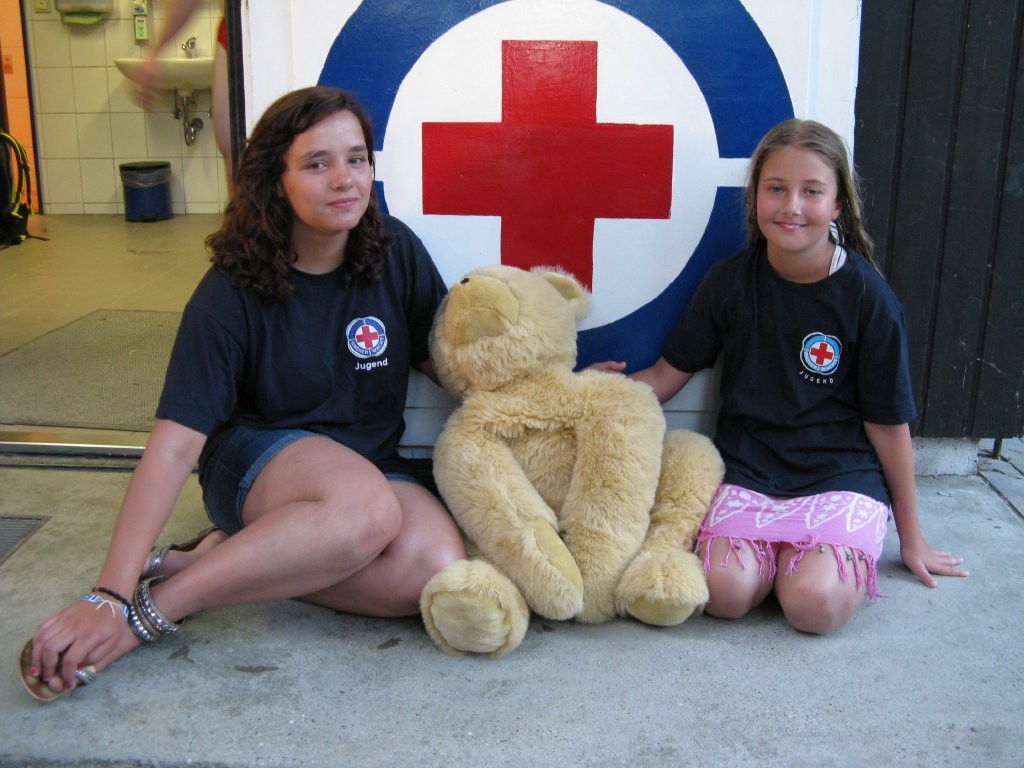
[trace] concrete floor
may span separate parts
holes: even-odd
[[[977,475],[919,477],[923,523],[930,543],[965,555],[972,576],[925,588],[901,566],[894,532],[880,563],[880,585],[887,598],[866,607],[832,637],[805,636],[790,630],[773,604],[736,623],[701,616],[673,629],[653,629],[625,619],[597,626],[535,620],[521,648],[501,660],[445,656],[429,641],[418,619],[371,621],[289,601],[212,611],[191,618],[174,640],[139,649],[112,666],[94,684],[46,705],[31,699],[17,680],[17,656],[39,621],[90,587],[128,476],[124,469],[0,466],[0,515],[49,515],[49,521],[0,567],[0,600],[5,608],[0,640],[7,661],[0,691],[0,766],[680,766],[1024,766],[1022,655],[1024,548],[1024,446],[1017,440],[1004,443],[1001,460],[981,456]],[[167,532],[171,540],[183,540],[204,524],[196,483],[191,481]]]
[[[352,617],[290,601],[212,611],[192,617],[174,640],[139,649],[110,667],[93,685],[45,705],[28,696],[17,677],[18,655],[40,621],[91,588],[143,433],[74,436],[84,442],[126,446],[121,458],[91,459],[3,453],[3,432],[40,434],[29,425],[0,425],[0,516],[45,516],[48,522],[0,566],[0,767],[5,766],[612,766],[1024,766],[1024,687],[1020,680],[1024,595],[1024,443],[1007,440],[999,460],[987,455],[992,443],[917,446],[921,516],[930,543],[966,556],[972,575],[928,590],[901,566],[894,531],[880,563],[880,585],[887,598],[866,607],[844,628],[828,638],[804,636],[789,629],[773,603],[736,623],[698,617],[674,629],[655,629],[622,619],[598,627],[534,620],[523,646],[499,661],[444,655],[431,643],[417,618],[388,621]],[[54,217],[51,242],[32,241],[4,252],[0,264],[0,355],[98,308],[179,310],[208,263],[200,241],[217,224],[217,217],[182,216],[159,224],[127,224],[118,217]],[[181,542],[206,525],[193,477],[163,539]]]

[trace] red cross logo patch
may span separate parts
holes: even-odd
[[[378,357],[387,349],[387,336],[384,324],[376,317],[367,316],[354,319],[346,326],[346,335],[350,351],[359,358]]]
[[[841,355],[841,344],[837,338],[818,332],[807,334],[803,341],[800,355],[802,364],[809,372],[819,375],[826,375],[835,371],[839,364]]]

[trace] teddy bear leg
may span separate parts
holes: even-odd
[[[703,565],[692,552],[674,551],[642,551],[627,570],[616,590],[616,603],[619,613],[630,616],[644,623],[656,626],[675,626],[702,610],[709,597]]]
[[[421,614],[429,635],[444,650],[451,653],[473,653],[500,656],[518,647],[526,633],[529,623],[529,611],[524,598],[512,582],[487,561],[475,559],[457,561],[436,574],[426,584],[421,595]]]
[[[645,623],[660,626],[676,625],[702,610],[708,599],[706,576],[702,563],[692,552],[695,539],[712,498],[722,480],[724,467],[720,456],[708,437],[686,430],[673,430],[666,434],[661,473],[649,530],[641,551],[627,569],[616,590],[616,609],[620,615],[629,615]]]

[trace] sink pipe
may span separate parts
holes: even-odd
[[[191,93],[182,93],[175,90],[175,106],[172,114],[174,118],[182,120],[184,135],[184,139],[187,146],[193,145],[197,138],[197,133],[205,126],[201,118],[192,116],[192,109],[196,103]]]
[[[175,99],[174,118],[182,120],[185,142],[187,146],[193,145],[196,140],[198,132],[203,128],[203,122],[200,118],[191,116],[191,107],[195,106],[195,101],[191,93],[181,93],[175,90]],[[197,54],[197,36],[191,36],[181,45],[181,49],[189,59],[195,58]]]

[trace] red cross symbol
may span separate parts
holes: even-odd
[[[816,365],[821,366],[832,360],[835,356],[830,346],[825,342],[819,342],[810,349],[810,354]]]
[[[596,218],[669,218],[671,201],[673,126],[596,123],[597,43],[593,41],[530,41],[508,40],[502,42],[502,123],[424,123],[422,127],[423,209],[425,214],[501,216],[501,262],[527,269],[536,265],[558,265],[569,270],[589,287],[592,279],[594,222]]]
[[[372,349],[380,336],[370,325],[362,325],[359,329],[354,338],[362,346],[367,349]]]

